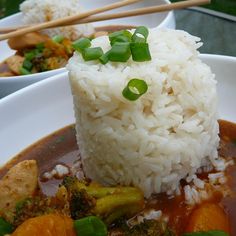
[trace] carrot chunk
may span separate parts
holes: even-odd
[[[73,227],[73,220],[68,217],[60,215],[54,214],[47,214],[49,215],[38,216],[40,217],[31,218],[27,220],[16,229],[11,236],[74,236],[76,235]]]
[[[227,215],[224,211],[219,205],[211,203],[205,203],[199,207],[194,210],[190,216],[189,222],[186,229],[186,232],[194,232],[203,231],[216,230],[220,230],[224,231],[228,233],[230,228],[229,224],[229,220]]]

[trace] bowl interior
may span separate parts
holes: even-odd
[[[45,136],[69,124],[74,123],[73,105],[71,92],[68,80],[67,73],[64,73],[32,85],[20,90],[13,94],[8,96],[0,101],[0,157],[0,165],[3,164],[15,155],[28,146]],[[236,115],[234,102],[236,99],[236,94],[234,90],[236,86],[235,73],[236,75],[236,58],[210,55],[202,55],[201,57],[204,62],[211,66],[212,70],[216,75],[216,78],[218,82],[219,104],[219,117],[223,119],[236,122]]]
[[[119,24],[128,25],[145,25],[151,28],[159,25],[168,17],[169,13],[170,12],[162,12],[160,13],[156,13],[148,15],[139,16],[124,18],[107,21],[97,22],[94,24],[97,26],[110,24],[115,25]],[[145,1],[141,1],[134,4],[110,11],[109,13],[116,12],[118,12],[145,7],[158,5],[167,4],[171,3],[167,0],[151,0],[147,1],[143,0]],[[113,3],[117,2],[117,0],[101,0],[93,1],[92,7],[91,4],[91,0],[81,0],[81,4],[85,7],[84,8],[88,10],[92,8],[96,8]],[[169,26],[171,25],[167,25],[165,26]]]

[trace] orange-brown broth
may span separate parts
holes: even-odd
[[[2,168],[0,170],[0,179],[7,171],[7,170],[20,161],[28,159],[33,159],[37,160],[41,176],[46,171],[50,171],[56,164],[61,163],[71,167],[76,160],[79,158],[79,152],[76,141],[74,125],[70,125],[39,141],[22,152]],[[162,210],[164,215],[169,215],[169,224],[180,236],[185,230],[185,228],[188,223],[189,216],[193,209],[187,206],[184,202],[184,195],[182,194],[174,198],[170,199],[164,194],[158,194],[151,199],[147,204],[147,208],[154,208],[158,210]],[[219,121],[220,127],[220,133],[221,143],[219,152],[221,156],[227,158],[232,157],[232,158],[236,157],[236,124],[221,120]],[[235,196],[225,198],[219,193],[217,193],[208,201],[216,203],[222,206],[229,216],[231,228],[231,235],[236,235],[236,226],[235,222],[236,216],[236,198]],[[55,179],[44,182],[40,177],[39,179],[40,184],[44,193],[50,195],[54,193],[56,188],[61,180]],[[227,169],[227,175],[229,179],[228,183],[232,190],[236,193],[236,164]]]

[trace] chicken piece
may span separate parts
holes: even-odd
[[[20,73],[20,69],[22,66],[24,61],[24,57],[18,55],[14,55],[10,57],[5,60],[5,62],[11,71],[17,75],[18,75],[22,74]]]
[[[0,77],[4,77],[13,76],[15,75],[10,69],[8,65],[7,65],[5,61],[3,62],[1,62],[0,65]]]
[[[0,77],[10,77],[16,75],[14,73],[10,72],[2,72],[1,74],[0,72]]]
[[[8,40],[8,44],[10,48],[15,50],[20,51],[27,48],[31,48],[36,46],[38,44],[46,42],[49,38],[50,39],[47,35],[44,35],[37,32],[33,32],[27,34],[15,37]]]
[[[0,214],[3,214],[7,212],[5,211],[10,211],[15,209],[15,207],[16,203],[28,197],[32,196],[32,194],[36,191],[38,184],[38,169],[37,164],[35,160],[25,160],[12,167],[0,181]]]
[[[12,236],[65,236],[76,236],[76,235],[73,224],[73,220],[70,218],[66,216],[54,214],[50,214],[46,215],[40,216],[33,218],[31,218],[27,220],[18,227],[12,234]]]

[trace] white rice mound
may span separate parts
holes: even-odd
[[[74,15],[82,12],[80,1],[76,0],[26,0],[20,5],[20,9],[23,15],[22,19],[23,23],[28,24],[40,23],[58,19],[64,17]],[[94,27],[90,24],[83,24],[79,25],[76,25],[64,27],[50,29],[41,31],[51,37],[57,35],[62,35],[72,40],[75,40],[82,36],[91,36],[94,32]]]
[[[76,123],[77,139],[86,176],[105,185],[114,185],[118,184],[139,186],[144,192],[146,197],[154,193],[165,192],[173,194],[179,191],[179,181],[188,177],[188,183],[199,167],[214,165],[218,159],[217,149],[219,142],[218,134],[216,81],[209,67],[198,58],[199,54],[197,50],[201,45],[199,38],[194,37],[183,31],[163,29],[151,29],[149,33],[148,41],[152,58],[150,62],[135,62],[131,59],[126,63],[110,63],[103,65],[96,61],[85,62],[80,54],[76,53],[70,60],[68,66],[70,82],[73,95]],[[122,91],[131,78],[139,78],[145,80],[148,85],[148,92],[135,101],[128,101],[122,96]],[[105,36],[93,40],[93,46],[101,46],[105,52],[110,49],[109,38]]]

